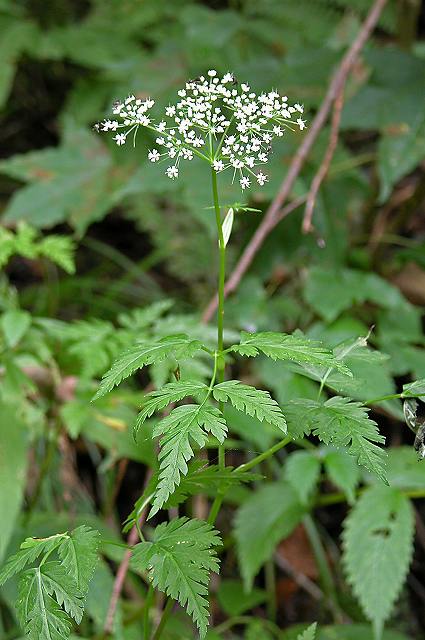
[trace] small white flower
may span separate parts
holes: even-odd
[[[173,180],[178,177],[179,174],[178,169],[176,166],[171,166],[166,169],[166,175]]]
[[[260,171],[256,176],[257,181],[260,186],[263,186],[268,180],[268,176],[264,174]]]
[[[222,81],[225,85],[226,84],[230,82],[233,82],[233,75],[230,73],[226,73],[223,77]]]
[[[174,116],[176,112],[176,107],[173,105],[169,105],[171,106],[166,107],[165,111],[167,116],[169,117],[173,117]]]
[[[296,121],[301,131],[302,130],[304,129],[306,125],[306,121],[305,121],[300,118],[298,118],[297,121]]]
[[[161,121],[157,126],[157,131],[161,133],[165,131],[166,127],[166,123],[165,121]]]
[[[294,104],[294,109],[300,112],[301,113],[303,113],[304,109],[303,105],[300,105],[299,103],[295,103],[297,104]]]
[[[217,71],[212,69],[208,71],[208,76],[213,77],[215,77],[217,75]]]
[[[242,178],[240,180],[240,185],[243,190],[250,187],[250,181],[248,177],[244,176],[242,176]]]
[[[215,160],[213,163],[213,169],[217,172],[223,171],[225,166],[223,161],[221,160]]]
[[[124,134],[116,134],[113,139],[115,140],[117,145],[120,146],[125,144],[126,140],[126,135]]]
[[[159,150],[153,149],[148,152],[148,159],[152,162],[156,162],[160,159],[160,155],[158,151]]]

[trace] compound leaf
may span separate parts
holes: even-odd
[[[98,531],[92,529],[84,524],[77,528],[63,541],[58,550],[62,563],[66,570],[73,579],[83,595],[87,593],[89,583],[93,575],[98,559],[98,550],[100,538]]]
[[[169,523],[164,523],[156,527],[152,541],[139,543],[134,549],[132,563],[137,570],[148,571],[153,586],[179,602],[192,617],[198,628],[202,638],[206,635],[209,613],[207,600],[210,571],[218,573],[219,563],[214,547],[221,544],[221,540],[218,534],[211,525],[201,520],[182,517],[174,520]]]
[[[208,433],[212,433],[221,444],[227,435],[227,426],[223,416],[216,408],[206,405],[198,405],[190,404],[178,407],[156,425],[153,432],[153,436],[163,436],[160,441],[161,449],[159,456],[160,463],[159,480],[149,518],[157,513],[180,482],[181,475],[186,475],[188,471],[187,462],[193,455],[191,444],[193,440],[200,448],[205,445]]]
[[[77,623],[81,622],[84,610],[83,595],[77,586],[75,581],[64,565],[57,561],[52,561],[40,565],[40,572],[45,591],[51,596],[55,595],[57,601],[65,610]]]
[[[347,375],[352,376],[350,371],[343,362],[335,358],[334,354],[320,342],[300,336],[274,332],[250,333],[242,332],[240,344],[230,346],[230,350],[249,357],[255,357],[260,351],[269,357],[275,360],[289,360],[301,364],[312,364],[336,369]]]
[[[414,521],[412,509],[409,501],[399,490],[381,485],[370,488],[363,494],[346,520],[344,526],[343,540],[344,546],[343,561],[348,579],[366,615],[373,623],[377,637],[381,635],[385,620],[389,617],[394,603],[406,577],[412,554],[414,529]]]
[[[165,384],[162,388],[149,393],[145,396],[142,408],[136,419],[134,427],[134,436],[136,437],[139,430],[147,418],[155,412],[165,408],[169,403],[177,402],[188,396],[196,397],[201,393],[209,389],[204,383],[190,380],[182,380],[182,381]]]
[[[374,443],[385,443],[385,438],[379,434],[376,422],[368,418],[368,409],[358,402],[354,402],[347,398],[336,396],[323,403],[311,400],[303,399],[290,402],[285,409],[290,433],[295,437],[299,437],[303,434],[313,433],[326,444],[346,448],[349,453],[356,457],[358,463],[379,477],[383,482],[387,482],[384,468],[385,452]]]
[[[0,586],[17,573],[21,572],[27,565],[35,562],[42,553],[47,553],[53,550],[61,544],[63,540],[68,534],[57,534],[47,538],[28,538],[22,543],[18,552],[9,558],[5,565],[0,573]]]
[[[140,342],[124,352],[118,358],[113,364],[110,370],[104,375],[98,390],[93,399],[95,400],[101,397],[110,391],[123,380],[130,376],[137,370],[143,367],[160,361],[172,355],[177,359],[184,357],[191,357],[197,351],[203,347],[200,341],[191,339],[185,334],[176,334],[161,339],[155,342]]]
[[[251,386],[242,383],[237,380],[231,380],[215,385],[213,391],[213,395],[216,400],[225,402],[229,400],[235,408],[251,416],[255,416],[261,421],[265,421],[276,426],[284,433],[287,431],[286,422],[281,410],[276,401],[272,399],[270,395],[267,391],[259,390]]]

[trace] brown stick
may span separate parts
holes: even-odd
[[[124,556],[118,568],[114,582],[104,626],[104,632],[107,636],[112,633],[115,615],[119,599],[124,586],[124,584],[129,567],[132,552],[130,549],[125,551]],[[130,532],[126,543],[130,546],[132,546],[136,544],[138,537],[138,531],[136,526],[134,525]],[[139,527],[142,527],[146,519],[147,513],[147,506],[139,516]],[[144,492],[152,476],[152,470],[147,470],[143,490]]]
[[[330,84],[321,106],[314,119],[303,141],[295,155],[278,192],[268,209],[262,221],[241,256],[225,287],[225,296],[235,291],[256,254],[269,234],[279,221],[279,213],[284,203],[289,196],[295,181],[301,170],[315,140],[325,123],[331,108],[360,52],[374,28],[385,5],[387,0],[375,0],[375,1],[356,38],[342,60]],[[203,320],[207,322],[212,318],[216,308],[216,302],[214,298],[209,304],[203,315]]]
[[[340,121],[344,100],[344,92],[345,82],[343,82],[335,99],[334,104],[329,141],[323,160],[318,170],[313,179],[307,200],[302,226],[302,231],[306,234],[312,232],[312,221],[316,199],[321,185],[324,179],[327,174],[338,143]]]

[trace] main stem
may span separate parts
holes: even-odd
[[[212,189],[214,206],[218,238],[219,252],[218,298],[217,325],[217,345],[218,359],[217,376],[218,382],[223,382],[225,374],[225,362],[223,353],[224,347],[223,333],[224,325],[224,296],[225,274],[225,243],[223,233],[220,207],[218,194],[217,175],[215,170],[211,168]],[[218,493],[212,505],[208,520],[211,524],[214,523],[218,513],[224,496],[222,493]],[[224,445],[219,444],[218,449],[218,463],[221,470],[225,469],[225,450]],[[219,402],[219,406],[221,413],[223,410],[223,402]]]

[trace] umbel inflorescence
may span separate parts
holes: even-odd
[[[124,145],[131,133],[134,143],[139,127],[144,127],[156,133],[156,147],[149,151],[148,158],[151,162],[167,161],[166,175],[173,180],[179,176],[180,160],[191,160],[196,156],[208,162],[217,173],[229,169],[233,170],[233,181],[237,175],[242,189],[249,188],[253,177],[261,186],[267,181],[267,176],[261,171],[254,172],[255,166],[267,164],[271,150],[271,144],[274,138],[283,136],[286,129],[305,128],[305,122],[301,117],[304,108],[298,104],[288,105],[287,96],[281,96],[275,91],[258,95],[250,89],[250,85],[237,83],[231,73],[226,73],[221,79],[215,70],[210,70],[207,75],[187,82],[184,89],[178,90],[178,102],[165,108],[165,117],[156,123],[149,112],[156,102],[150,98],[143,100],[131,95],[124,100],[115,103],[113,108],[114,120],[107,119],[95,126],[98,130],[116,132],[114,138],[118,145]]]

